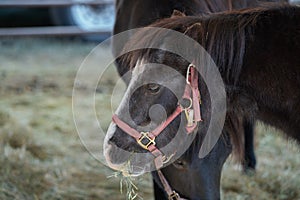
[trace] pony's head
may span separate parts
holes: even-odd
[[[137,33],[127,45],[124,52],[120,59],[122,63],[132,69],[132,77],[122,101],[113,118],[113,122],[110,126],[105,140],[104,151],[109,165],[116,169],[120,169],[129,160],[133,163],[138,163],[141,171],[147,170],[146,164],[149,164],[149,160],[153,160],[153,151],[156,157],[163,155],[163,162],[166,162],[173,157],[173,161],[184,153],[188,148],[196,135],[197,128],[205,135],[207,129],[210,121],[211,107],[210,109],[210,97],[208,89],[203,79],[200,75],[202,69],[202,74],[209,73],[208,67],[201,69],[199,65],[211,65],[212,61],[208,61],[210,58],[203,59],[205,54],[199,50],[197,41],[204,39],[203,28],[201,23],[193,18],[188,18],[193,20],[186,25],[178,24],[173,29],[177,31],[175,35],[170,34],[170,29],[161,28],[156,30],[145,29]],[[201,120],[199,106],[200,102],[199,95],[199,90],[203,98],[202,100],[201,111],[205,121],[201,122],[201,126],[197,126],[199,121]],[[186,41],[180,41],[179,35],[183,35],[187,38]],[[192,79],[194,83],[189,82],[189,78],[196,76],[200,78]],[[173,16],[170,21],[176,18],[180,18],[183,16]],[[158,150],[165,148],[162,153]],[[225,91],[222,97],[224,101]],[[177,113],[176,117],[173,113]]]
[[[135,62],[135,66],[132,67],[132,77],[124,96],[113,118],[113,122],[110,126],[108,130],[105,142],[105,153],[108,163],[118,170],[125,163],[130,160],[132,164],[140,167],[140,171],[149,170],[144,168],[154,157],[161,156],[162,162],[167,162],[169,159],[177,157],[185,151],[191,143],[193,136],[185,137],[187,130],[184,130],[186,126],[187,120],[186,115],[181,115],[184,109],[191,106],[190,97],[183,98],[185,89],[187,84],[186,79],[186,73],[189,63],[185,60],[169,53],[164,53],[159,50],[154,50],[152,54],[151,58],[142,57]],[[176,135],[181,138],[170,143]],[[152,156],[153,152],[160,155]],[[184,148],[181,152],[177,148]]]

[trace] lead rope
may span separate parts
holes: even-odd
[[[179,194],[176,191],[172,190],[172,189],[168,182],[161,171],[162,170],[157,170],[158,175],[161,182],[164,188],[164,189],[168,196],[168,200],[188,200],[184,198],[181,198]]]

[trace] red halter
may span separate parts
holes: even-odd
[[[185,90],[183,95],[182,100],[189,100],[189,106],[183,106],[178,101],[178,105],[175,110],[168,118],[152,131],[143,132],[139,132],[135,129],[131,127],[126,123],[119,119],[117,115],[113,114],[112,120],[117,126],[129,135],[136,139],[137,143],[143,148],[147,150],[153,154],[155,158],[154,160],[156,168],[159,169],[169,160],[156,146],[155,138],[180,114],[184,111],[187,119],[186,130],[188,135],[196,128],[199,121],[202,121],[201,117],[200,106],[200,95],[198,85],[198,73],[193,64],[190,64],[187,69],[186,82]],[[158,174],[161,181],[168,195],[170,200],[177,199],[182,199],[176,192],[172,190],[167,181],[160,170],[158,170]]]
[[[152,153],[155,157],[155,164],[158,169],[162,167],[164,162],[167,158],[163,154],[156,146],[155,138],[177,117],[180,113],[184,111],[187,119],[187,123],[186,128],[188,134],[192,132],[197,126],[197,122],[202,121],[201,117],[200,108],[200,95],[198,87],[198,73],[193,64],[189,64],[187,71],[186,80],[186,85],[184,93],[182,99],[185,100],[189,100],[189,105],[185,107],[179,103],[177,107],[173,113],[163,122],[156,128],[152,131],[143,132],[139,132],[135,129],[131,127],[126,123],[119,119],[117,115],[113,114],[112,120],[115,124],[125,132],[137,140],[137,143],[143,148],[147,150]]]
[[[198,87],[198,73],[193,64],[189,64],[187,71],[185,91],[182,97],[183,100],[189,100],[189,105],[185,107],[179,103],[177,107],[173,113],[163,122],[156,128],[152,131],[143,132],[139,132],[124,122],[120,119],[119,119],[117,115],[113,115],[112,120],[117,126],[129,135],[136,139],[137,143],[143,148],[146,149],[154,155],[155,159],[155,165],[158,169],[162,167],[164,163],[167,159],[159,149],[155,145],[155,139],[180,113],[184,111],[187,119],[187,123],[186,128],[188,134],[192,132],[196,127],[198,122],[201,121],[200,104],[200,95]]]

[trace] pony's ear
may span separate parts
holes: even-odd
[[[177,10],[173,10],[173,14],[172,12],[171,18],[176,17],[182,17],[186,16],[184,13]]]
[[[188,27],[184,33],[186,35],[190,37],[199,42],[199,41],[203,39],[202,37],[203,33],[203,28],[201,24],[202,23],[196,23]]]

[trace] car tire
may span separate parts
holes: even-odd
[[[91,31],[100,30],[107,33],[101,34],[89,35],[83,36],[84,39],[96,41],[101,41],[109,37],[111,32],[113,28],[114,20],[114,4],[104,4],[99,6],[85,5],[75,5],[68,7],[54,7],[50,8],[50,14],[54,25],[63,26],[70,25],[74,25],[84,30]]]

